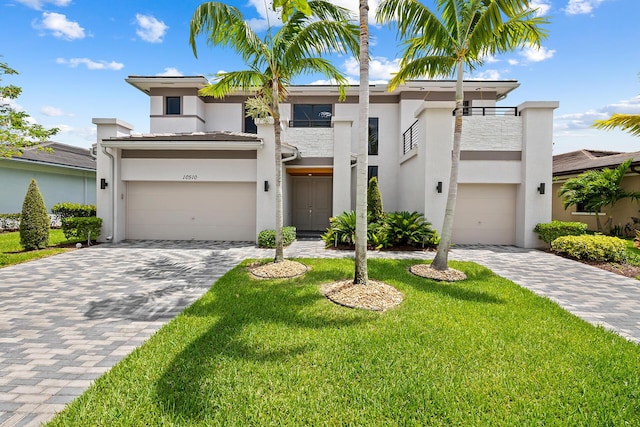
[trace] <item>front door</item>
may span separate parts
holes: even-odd
[[[296,176],[292,177],[293,183],[293,224],[299,231],[325,231],[329,226],[329,220],[332,210],[332,177]]]

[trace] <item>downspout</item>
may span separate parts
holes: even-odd
[[[300,159],[301,157],[300,151],[294,146],[285,143],[281,144],[290,148],[294,150],[294,152],[291,156],[283,157],[281,161],[282,163],[286,163],[291,161]]]
[[[107,152],[107,147],[101,146],[102,151],[106,156],[110,158],[111,180],[111,211],[112,209],[111,218],[111,225],[112,235],[105,238],[108,241],[114,241],[116,237],[116,207],[115,196],[116,198],[115,189],[115,158],[111,153]]]

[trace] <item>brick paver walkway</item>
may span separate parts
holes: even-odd
[[[48,420],[67,403],[77,397],[96,379],[207,290],[215,280],[246,258],[267,258],[273,256],[273,250],[258,249],[250,243],[205,242],[133,241],[121,244],[101,245],[19,265],[0,269],[0,426],[36,426]],[[593,323],[613,329],[634,342],[640,342],[640,282],[539,251],[497,246],[466,246],[452,250],[451,259],[475,261],[488,267],[498,274],[555,301],[568,310]],[[319,241],[297,241],[284,252],[287,257],[350,257],[353,252],[325,250]],[[428,252],[369,252],[371,257],[427,259],[434,255]]]

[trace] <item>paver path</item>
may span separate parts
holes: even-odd
[[[207,290],[215,280],[246,258],[267,258],[273,256],[273,250],[258,249],[251,243],[146,241],[133,241],[111,245],[101,245],[19,265],[0,269],[0,426],[36,426],[48,420],[67,403],[79,395],[96,379]],[[469,246],[452,249],[451,259],[476,261],[505,277],[557,302],[567,309],[593,323],[617,330],[622,335],[636,342],[640,342],[640,282],[539,251],[497,246]],[[319,241],[298,241],[284,251],[286,257],[350,257],[354,252],[325,250]],[[369,252],[371,257],[418,259],[431,259],[433,252]]]

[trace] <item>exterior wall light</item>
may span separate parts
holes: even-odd
[[[108,184],[105,178],[101,178],[100,181],[100,189],[107,189],[105,188],[109,185]]]
[[[539,187],[537,189],[540,195],[545,194],[545,183],[540,183]]]
[[[264,191],[267,192],[269,191],[269,182],[270,181],[266,180],[264,182]]]
[[[438,193],[442,193],[443,188],[442,183],[442,181],[438,181],[436,188],[436,189]]]

